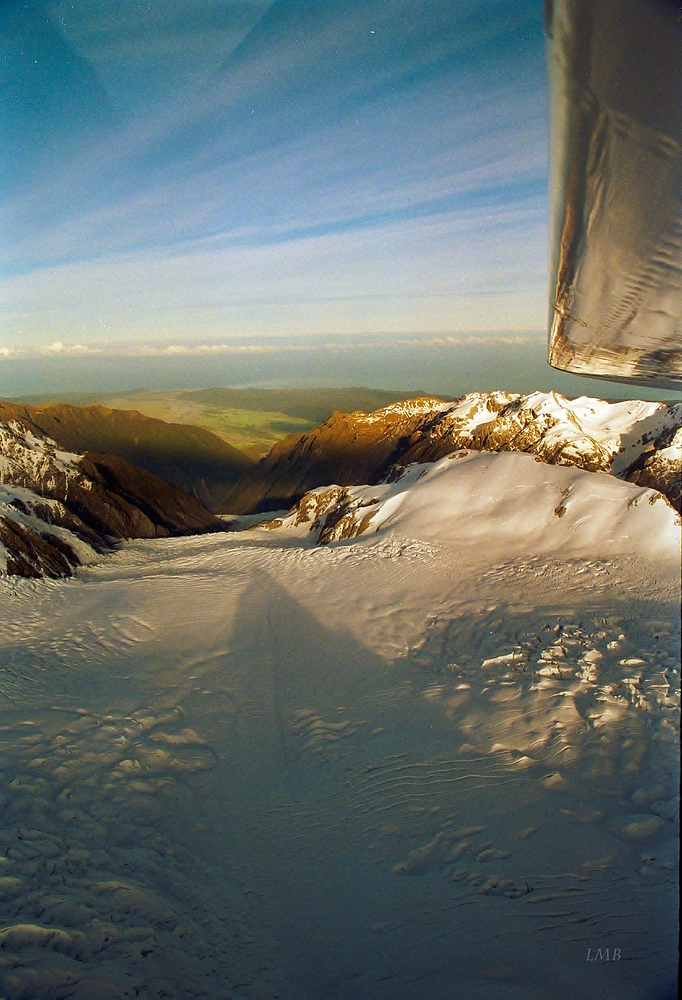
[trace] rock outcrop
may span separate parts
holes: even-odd
[[[114,547],[120,538],[152,538],[224,530],[224,524],[192,497],[152,474],[116,456],[88,453],[82,455],[61,450],[53,440],[37,433],[26,421],[15,419],[0,424],[0,569],[11,575],[56,577],[70,575],[75,567]]]
[[[605,471],[632,482],[655,488],[679,511],[682,405],[631,401],[612,403],[586,397],[571,401],[554,392],[527,395],[495,392],[469,394],[450,404],[430,397],[402,402],[370,413],[334,414],[321,426],[310,432],[284,439],[256,466],[247,472],[215,508],[224,512],[247,513],[287,508],[316,487],[332,484],[343,486],[377,483],[398,476],[408,464],[434,462],[459,449],[526,452],[549,464],[573,465],[591,471]]]

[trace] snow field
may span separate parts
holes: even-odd
[[[678,800],[679,627],[676,514],[646,491],[599,474],[539,465],[526,455],[475,455],[410,470],[397,484],[349,491],[386,513],[359,536],[318,546],[310,522],[210,536],[132,543],[68,581],[2,581],[0,738],[4,741],[0,843],[0,994],[15,999],[155,997],[386,998],[520,998],[667,997],[674,979]],[[587,965],[586,948],[619,948],[627,962]]]

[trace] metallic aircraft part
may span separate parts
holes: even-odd
[[[670,388],[682,385],[682,5],[671,0],[547,0],[546,19],[552,99],[551,168],[551,229],[549,363],[556,368],[580,374]]]

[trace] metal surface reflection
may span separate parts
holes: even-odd
[[[681,333],[682,329],[682,6],[669,0],[547,0],[546,15],[552,95],[551,174],[551,242],[549,363],[558,369],[622,381],[676,388],[682,383]]]

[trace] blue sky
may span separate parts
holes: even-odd
[[[489,0],[148,0],[0,0],[0,39],[4,47],[0,121],[4,149],[0,249],[0,349],[6,358],[37,350],[81,351],[90,345],[211,344],[263,337],[365,336],[374,333],[417,334],[545,329],[547,291],[547,104],[541,0],[512,3]]]

